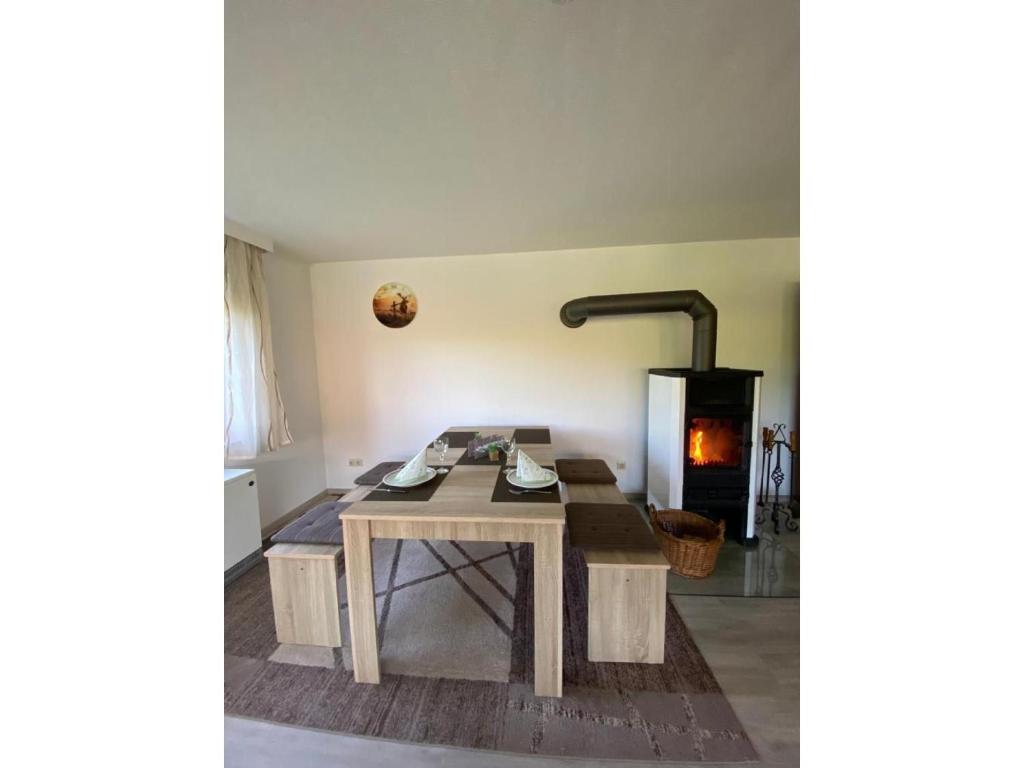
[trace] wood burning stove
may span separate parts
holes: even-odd
[[[648,502],[660,507],[681,508],[716,520],[725,519],[728,536],[745,543],[754,542],[755,488],[755,465],[754,454],[761,371],[720,368],[705,372],[682,369],[650,369],[648,441]]]
[[[700,291],[684,290],[646,293],[587,296],[564,303],[559,315],[564,326],[577,329],[593,316],[682,311],[693,318],[691,349],[692,368],[649,369],[648,454],[647,501],[661,508],[681,508],[716,520],[725,519],[728,535],[748,544],[755,543],[755,464],[751,454],[757,434],[761,371],[716,368],[717,309]]]

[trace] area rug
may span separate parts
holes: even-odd
[[[518,545],[503,543],[381,539],[372,542],[378,627],[379,656],[382,673],[510,682]],[[347,592],[344,577],[339,584],[343,627],[348,629]],[[352,669],[350,652],[346,644],[343,655],[345,668]]]
[[[375,542],[375,574],[382,667],[381,685],[357,684],[345,664],[345,652],[280,645],[276,641],[266,564],[259,565],[225,590],[225,713],[281,723],[410,742],[552,756],[680,762],[756,762],[757,754],[680,617],[670,605],[667,611],[664,665],[593,663],[586,661],[586,566],[577,550],[564,546],[563,698],[534,697],[532,681],[532,545],[423,541]]]

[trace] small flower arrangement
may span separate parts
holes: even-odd
[[[469,442],[467,449],[468,453],[471,458],[480,459],[486,455],[492,461],[497,461],[500,457],[500,451],[506,449],[507,442],[505,438],[499,435],[494,435],[483,437],[478,435]]]

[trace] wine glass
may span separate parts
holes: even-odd
[[[446,455],[449,446],[448,437],[438,437],[433,444],[434,449],[439,455],[441,465],[445,464]]]

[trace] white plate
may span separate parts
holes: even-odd
[[[558,482],[559,478],[555,472],[548,469],[543,469],[546,474],[546,479],[539,481],[523,481],[516,478],[516,469],[506,470],[506,477],[509,484],[522,488],[533,489],[545,488]]]
[[[383,479],[383,484],[391,487],[400,488],[406,488],[418,486],[430,481],[437,475],[437,471],[433,468],[427,466],[425,475],[411,481],[399,482],[395,480],[395,476],[399,474],[401,468],[387,474]]]

